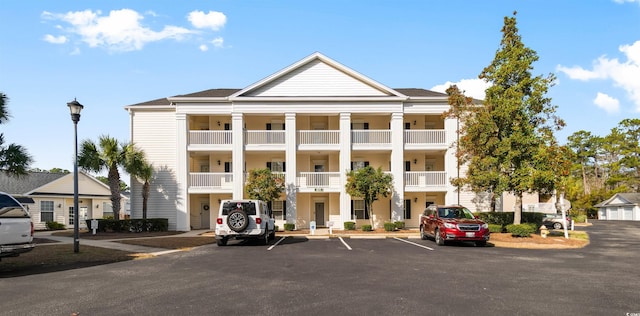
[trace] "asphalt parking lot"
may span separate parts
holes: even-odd
[[[408,239],[308,239],[304,237],[276,238],[268,247],[252,242],[230,241],[228,246],[207,245],[185,252],[175,253],[154,258],[38,275],[0,279],[1,315],[69,315],[75,311],[83,315],[327,315],[544,315],[548,314],[583,315],[623,315],[640,312],[640,277],[637,272],[640,261],[640,222],[596,222],[593,226],[585,228],[591,236],[591,244],[583,249],[537,250],[479,247],[464,244],[440,247],[430,240]]]

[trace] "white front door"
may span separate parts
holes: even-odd
[[[209,229],[210,227],[210,207],[208,203],[201,203],[201,213],[200,211],[201,217],[201,229]]]

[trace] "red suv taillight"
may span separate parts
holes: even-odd
[[[34,226],[33,222],[30,222],[31,226],[31,231],[30,231],[32,238],[34,235]]]
[[[261,218],[256,218],[256,220],[255,220],[257,225],[260,225],[262,221],[261,222]]]
[[[220,225],[223,223],[223,219],[221,218],[217,218],[217,224],[221,224]]]

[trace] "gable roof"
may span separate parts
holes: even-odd
[[[26,175],[17,177],[15,176],[10,176],[3,172],[0,172],[0,187],[5,192],[14,195],[25,195],[34,190],[45,185],[68,175],[68,173],[59,173],[37,172],[30,172]]]
[[[610,198],[594,206],[596,207],[619,206],[640,205],[640,193],[617,193]]]

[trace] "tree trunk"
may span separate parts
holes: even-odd
[[[147,210],[148,200],[150,189],[150,185],[148,181],[146,181],[143,186],[143,191],[142,195],[143,199],[142,212],[142,217],[143,219],[147,219]]]
[[[375,228],[374,226],[373,211],[372,206],[372,202],[367,202],[367,211],[369,215],[370,224],[373,230]]]
[[[114,215],[114,219],[120,220],[120,203],[121,199],[120,194],[120,178],[117,166],[109,169],[108,174],[108,178],[111,194],[112,208]]]
[[[523,196],[522,192],[517,192],[516,195],[516,200],[514,212],[514,220],[513,224],[521,224],[522,218],[522,196]]]

